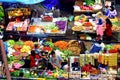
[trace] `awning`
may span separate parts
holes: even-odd
[[[34,4],[39,3],[45,1],[43,0],[0,0],[0,2],[13,2],[11,3],[19,2],[23,4]]]

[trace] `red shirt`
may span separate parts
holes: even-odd
[[[105,36],[112,36],[112,25],[110,24],[106,24]]]
[[[35,67],[36,66],[35,62],[36,63],[35,57],[37,59],[41,58],[37,55],[36,54],[34,59],[34,57],[30,55],[30,68]]]

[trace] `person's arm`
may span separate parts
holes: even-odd
[[[45,68],[41,74],[42,75],[46,72],[47,68],[46,66]]]
[[[61,57],[59,55],[58,57],[60,62],[58,62],[60,63],[56,66],[60,68],[61,64],[63,61]]]
[[[107,10],[106,15],[106,17],[109,17],[110,16],[110,12],[111,11]]]
[[[113,15],[116,16],[117,15],[117,11],[115,9]]]
[[[49,60],[51,64],[53,67],[53,68],[57,68],[56,67],[52,62],[52,57],[50,57],[50,60]]]

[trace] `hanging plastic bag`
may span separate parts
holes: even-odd
[[[90,50],[90,53],[100,53],[98,52],[102,49],[101,48],[100,44],[94,43],[96,44],[93,44]]]

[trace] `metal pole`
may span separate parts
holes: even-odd
[[[11,80],[11,78],[8,66],[7,59],[4,47],[3,40],[0,40],[0,45],[2,57],[2,59],[4,63],[5,67],[5,69],[7,80]]]
[[[116,10],[116,0],[114,0],[114,5]]]

